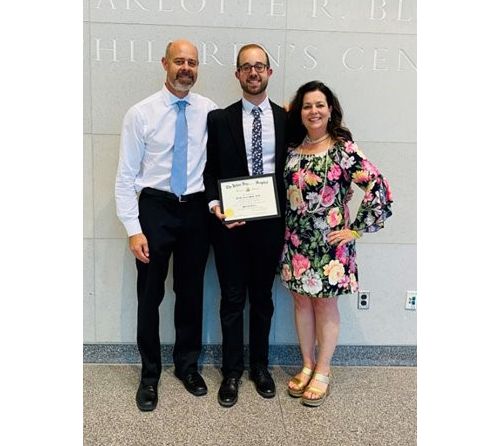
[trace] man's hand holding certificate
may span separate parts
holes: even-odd
[[[222,212],[226,216],[225,223],[272,218],[279,217],[280,213],[277,198],[276,178],[274,174],[248,177],[235,178],[224,180],[219,180],[219,189],[222,206]]]

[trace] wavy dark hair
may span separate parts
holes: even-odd
[[[328,105],[332,107],[331,118],[327,126],[327,131],[333,139],[337,139],[352,140],[352,135],[349,129],[343,126],[343,112],[337,97],[325,84],[320,81],[315,80],[302,85],[297,91],[289,106],[287,128],[287,132],[290,146],[295,147],[301,144],[307,133],[306,129],[302,122],[301,113],[305,94],[315,91],[320,91],[325,95]]]

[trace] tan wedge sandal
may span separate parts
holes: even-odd
[[[288,391],[289,395],[295,398],[301,397],[306,387],[311,379],[313,372],[313,370],[307,367],[303,367],[301,371],[303,374],[309,377],[308,381],[303,381],[297,377],[294,377],[290,380],[289,384],[292,383],[296,385],[296,388],[292,388],[288,385]]]
[[[315,407],[320,406],[324,402],[330,391],[330,375],[323,375],[315,372],[312,377],[310,381],[315,380],[327,384],[327,388],[323,391],[309,384],[304,388],[303,393],[308,392],[312,393],[315,396],[312,398],[306,398],[302,394],[301,403],[307,406]]]

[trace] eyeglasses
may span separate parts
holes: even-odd
[[[268,68],[268,65],[259,62],[253,65],[247,63],[242,65],[238,67],[238,70],[242,71],[243,73],[247,74],[251,72],[252,68],[254,68],[257,73],[261,73]]]

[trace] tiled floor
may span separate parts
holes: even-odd
[[[221,377],[218,369],[213,366],[204,366],[202,372],[209,388],[207,396],[195,397],[188,393],[174,376],[172,367],[165,367],[159,387],[159,402],[155,412],[143,413],[136,408],[135,397],[140,371],[139,365],[100,365],[84,364],[84,445],[121,445],[179,445],[183,446],[220,445],[284,445],[288,446],[347,445],[373,446],[378,445],[416,445],[416,367],[333,367],[334,376],[331,394],[320,408],[308,408],[301,405],[299,400],[290,398],[286,391],[286,383],[297,368],[286,366],[275,366],[271,369],[277,385],[277,396],[272,399],[263,399],[256,392],[246,372],[242,378],[238,403],[230,409],[222,408],[217,402],[217,393]]]

